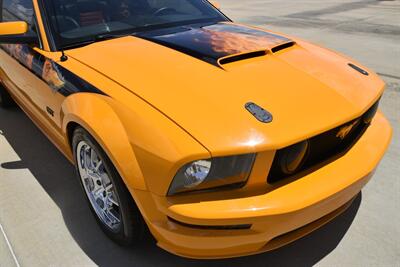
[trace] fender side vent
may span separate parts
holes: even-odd
[[[281,45],[279,45],[271,49],[272,52],[275,53],[280,51],[291,47],[295,45],[295,42],[287,42],[289,43],[285,43]]]
[[[254,52],[246,53],[223,58],[219,60],[219,63],[222,65],[231,63],[235,62],[252,58],[261,57],[266,55],[267,53],[267,51],[256,51]]]

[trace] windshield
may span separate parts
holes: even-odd
[[[175,26],[187,25],[196,23],[225,21],[228,19],[206,0],[46,0],[46,10],[53,33],[56,44],[58,49],[76,46],[102,39],[110,38],[139,32]]]

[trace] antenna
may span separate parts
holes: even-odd
[[[64,50],[61,50],[62,56],[61,54],[60,61],[63,62],[64,62],[68,60],[68,58],[65,53]]]
[[[60,29],[58,19],[59,15],[56,8],[54,3],[51,3],[51,6],[53,10],[55,17],[55,26],[57,30],[58,33],[57,38],[60,43],[61,39],[61,38],[59,34],[60,31],[58,30]],[[64,62],[68,60],[68,58],[65,53],[63,48],[61,46],[61,54],[62,54],[59,61]],[[61,10],[62,8],[65,12],[65,8],[64,4],[59,3],[61,4]]]

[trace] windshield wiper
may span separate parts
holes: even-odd
[[[120,34],[110,33],[106,33],[102,34],[99,34],[93,37],[94,41],[98,42],[99,41],[104,41],[106,40],[119,38],[129,36],[133,34],[131,33]]]
[[[94,43],[123,37],[130,36],[134,35],[134,33],[117,34],[113,33],[103,33],[93,36],[88,40],[87,40],[80,42],[72,43],[74,44],[64,45],[63,48],[64,50],[69,49],[71,49],[86,46]]]

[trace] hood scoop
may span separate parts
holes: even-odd
[[[260,50],[256,51],[253,51],[245,53],[237,54],[224,57],[218,60],[218,62],[221,66],[227,64],[236,62],[253,58],[266,56],[269,52],[266,50]],[[286,43],[285,43],[272,48],[271,51],[272,53],[276,53],[294,46],[295,42],[291,41]]]
[[[295,45],[295,42],[293,41],[289,41],[291,42],[284,43],[274,47],[271,49],[272,53],[276,53],[280,51],[284,50],[291,47]]]
[[[265,56],[267,55],[267,51],[263,50],[259,51],[255,51],[241,54],[229,56],[219,59],[218,61],[220,65],[223,65],[236,62],[253,58]]]

